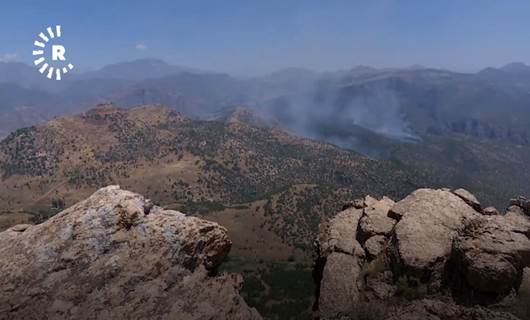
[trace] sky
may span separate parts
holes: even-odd
[[[31,63],[34,39],[49,26],[59,24],[63,27],[63,41],[69,59],[81,70],[94,70],[106,64],[145,58],[158,58],[172,64],[242,75],[264,73],[287,67],[301,67],[319,70],[347,69],[357,65],[368,65],[378,67],[404,67],[416,64],[459,71],[475,71],[487,66],[500,66],[513,61],[530,63],[530,1],[462,0],[427,1],[423,0],[373,0],[369,1],[343,0],[259,0],[129,1],[69,0],[41,1],[3,0],[0,4],[0,61],[19,61]]]

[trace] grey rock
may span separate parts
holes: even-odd
[[[510,200],[510,206],[516,206],[522,209],[523,211],[526,215],[530,215],[530,199],[529,201],[526,197],[520,196],[516,198]]]
[[[402,218],[396,225],[394,231],[396,241],[394,242],[397,259],[401,265],[410,271],[431,272],[435,263],[445,263],[451,252],[453,239],[464,226],[465,220],[474,218],[479,214],[459,197],[447,191],[428,189],[418,189],[404,199],[395,204],[391,210]]]
[[[321,224],[318,238],[316,243],[318,256],[324,258],[333,252],[340,252],[361,257],[364,257],[364,251],[357,240],[357,230],[358,224],[363,212],[362,209],[349,208],[339,213],[333,218],[329,222]]]
[[[481,212],[481,205],[477,198],[471,193],[468,191],[464,189],[460,188],[460,189],[453,190],[452,193],[458,196],[477,211],[477,212]]]
[[[363,211],[363,215],[360,221],[360,228],[363,238],[367,238],[376,235],[389,235],[397,221],[387,215],[394,204],[394,201],[386,197],[381,200],[377,200],[368,196],[369,200],[365,200],[365,204],[367,204]]]
[[[258,313],[247,305],[238,292],[242,282],[241,276],[224,274],[219,276],[209,276],[216,269],[229,252],[231,245],[226,229],[214,223],[150,205],[142,196],[112,186],[99,190],[87,199],[60,213],[41,224],[29,227],[23,232],[7,231],[0,233],[0,318],[15,319],[239,319],[261,319]]]
[[[494,207],[490,206],[483,209],[482,213],[485,215],[500,215],[500,212]]]
[[[378,319],[397,320],[429,319],[438,320],[491,320],[495,319],[508,320],[517,319],[513,314],[493,310],[509,311],[525,319],[529,317],[528,298],[530,291],[530,220],[521,203],[513,204],[504,215],[495,214],[489,215],[478,211],[469,204],[474,202],[470,195],[457,190],[458,195],[448,190],[419,189],[391,207],[372,197],[364,198],[364,208],[344,210],[322,228],[319,238],[318,254],[321,262],[320,293],[318,300],[320,319],[360,319],[374,317]],[[429,299],[417,300],[409,303],[397,297],[403,284],[399,280],[405,275],[422,282],[423,291],[418,296]],[[398,221],[393,228],[374,228],[383,224],[367,223],[372,216],[379,218],[393,216]],[[456,303],[484,303],[488,308],[476,305],[465,307]],[[359,243],[358,238],[361,242],[367,257],[358,251]],[[494,211],[486,208],[485,213]]]
[[[357,232],[359,221],[363,211],[352,207],[339,213],[333,218],[329,222],[321,224],[319,235],[315,244],[317,260],[323,262],[318,301],[319,308],[322,319],[334,319],[349,313],[353,304],[359,298],[360,286],[362,285],[361,268],[365,258],[365,252],[357,240]]]
[[[33,225],[30,224],[19,224],[10,228],[9,230],[16,232],[23,232],[27,230],[27,229]]]
[[[465,228],[455,240],[454,247],[455,255],[467,281],[473,288],[480,292],[501,294],[519,286],[521,276],[524,266],[530,265],[530,240],[526,234],[528,234],[528,222],[524,223],[522,219],[529,220],[524,216],[508,215],[506,216],[482,216],[467,223]]]
[[[373,276],[366,279],[366,283],[365,294],[373,300],[381,302],[382,301],[387,301],[394,296],[396,291],[396,287],[393,283],[392,272],[388,271],[378,273]]]
[[[381,235],[375,235],[367,240],[364,245],[364,247],[367,253],[370,258],[374,258],[378,256],[383,251],[386,244],[386,237]]]
[[[345,203],[342,208],[343,211],[351,208],[360,209],[364,208],[364,199],[355,199],[355,200]]]
[[[361,268],[361,263],[357,257],[342,253],[334,252],[328,256],[323,272],[323,276],[321,281],[320,294],[318,302],[321,319],[338,319],[351,313],[355,304],[359,301],[362,282],[360,278]]]

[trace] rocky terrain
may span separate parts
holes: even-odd
[[[349,204],[331,220],[321,225],[318,239],[315,243],[316,260],[314,276],[318,287],[315,308],[321,319],[434,319],[530,319],[530,310],[528,303],[530,288],[530,201],[522,197],[511,200],[505,212],[489,207],[483,209],[475,196],[463,189],[418,189],[397,203],[386,197],[379,200],[368,196]]]
[[[248,305],[239,293],[243,283],[242,276],[221,271],[232,245],[226,229],[215,223],[156,206],[150,200],[116,186],[109,186],[99,190],[89,197],[38,225],[18,224],[0,233],[0,319],[99,319],[103,318],[210,319],[261,319],[259,313]],[[463,189],[419,189],[397,202],[387,197],[379,199],[369,196],[346,204],[341,212],[321,225],[315,245],[315,261],[314,278],[318,287],[314,306],[315,316],[321,319],[452,320],[525,320],[530,316],[527,302],[530,296],[530,201],[522,197],[512,199],[504,212],[492,207],[484,208],[474,195]]]
[[[158,207],[140,195],[121,189],[117,186],[110,186],[99,190],[87,199],[58,214],[44,223],[37,225],[16,225],[0,234],[0,319],[236,319],[262,319],[254,309],[248,307],[238,292],[242,282],[241,276],[232,274],[217,274],[217,269],[230,250],[231,244],[226,229],[217,224]]]

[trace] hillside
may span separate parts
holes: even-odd
[[[235,117],[228,117],[225,122],[191,120],[169,109],[158,107],[140,107],[126,111],[111,105],[101,105],[79,116],[55,119],[43,125],[19,130],[10,135],[0,143],[1,204],[5,211],[30,211],[43,219],[55,209],[79,201],[99,187],[114,183],[146,195],[162,205],[198,213],[218,212],[228,208],[236,209],[251,208],[264,229],[269,229],[289,243],[303,246],[310,243],[310,234],[316,230],[320,218],[334,211],[343,200],[367,193],[378,195],[385,194],[398,197],[415,188],[433,182],[421,175],[326,144],[296,137],[275,129],[249,126]]]
[[[456,134],[449,137],[443,137],[435,135],[425,135],[421,143],[411,143],[397,144],[387,149],[388,153],[387,159],[401,166],[414,168],[428,172],[433,176],[440,177],[443,185],[455,188],[463,187],[473,191],[487,205],[491,205],[503,210],[505,204],[505,200],[516,194],[526,195],[530,193],[528,182],[530,178],[530,146],[472,137],[461,134]]]

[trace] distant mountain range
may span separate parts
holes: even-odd
[[[0,114],[4,116],[0,120],[4,125],[0,127],[0,139],[13,130],[35,124],[44,119],[81,112],[99,103],[113,102],[126,107],[132,107],[145,104],[164,104],[195,118],[208,118],[222,113],[234,106],[251,103],[250,94],[252,90],[248,82],[223,74],[170,65],[160,60],[152,59],[144,59],[105,66],[100,70],[79,74],[73,74],[59,82],[45,79],[33,68],[22,63],[10,63],[0,62]],[[13,114],[20,114],[20,110],[27,110],[30,114],[40,113],[44,118],[27,121],[29,117],[19,116],[20,120],[13,119]],[[1,121],[9,117],[10,121]]]
[[[98,103],[113,102],[126,108],[146,104],[163,104],[194,118],[209,119],[224,115],[237,106],[246,106],[284,128],[309,137],[321,139],[354,149],[358,147],[357,126],[380,135],[399,140],[416,140],[427,134],[439,135],[462,134],[486,139],[503,140],[524,145],[530,143],[530,67],[520,63],[513,63],[500,68],[487,68],[475,74],[465,74],[416,66],[402,69],[379,69],[362,66],[343,71],[321,73],[299,68],[289,68],[268,75],[246,79],[236,78],[229,75],[170,65],[157,59],[144,59],[105,66],[99,70],[70,76],[60,83],[46,80],[31,67],[21,63],[0,63],[0,113],[4,124],[0,130],[0,136],[6,136],[10,131],[56,116],[81,112]]]

